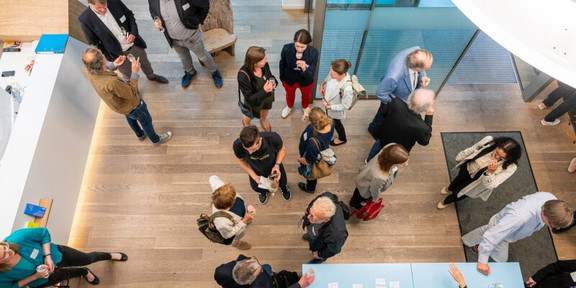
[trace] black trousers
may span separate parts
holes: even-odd
[[[479,178],[486,169],[482,169],[475,174],[474,178],[471,178],[467,169],[467,165],[463,164],[460,168],[458,175],[453,179],[448,188],[452,193],[445,198],[443,202],[444,204],[448,204],[465,199],[468,196],[464,195],[461,197],[457,197],[457,194],[465,187],[469,185],[473,182]]]
[[[283,193],[287,191],[287,177],[283,164],[280,164],[280,171],[281,177],[279,183],[279,187]],[[255,191],[261,194],[265,194],[269,192],[269,191],[265,189],[259,188],[257,183],[249,176],[249,180],[251,188]],[[261,175],[267,177],[270,175]]]
[[[346,134],[344,127],[342,123],[341,119],[333,119],[334,126],[336,131],[338,135],[338,139],[341,141],[347,141]]]
[[[85,266],[100,261],[111,260],[111,254],[103,252],[95,252],[85,253],[69,247],[68,246],[58,245],[58,249],[62,254],[62,261],[57,264],[58,267],[55,270],[48,278],[48,282],[40,286],[34,286],[37,287],[48,287],[69,279],[87,275],[87,270],[84,268],[76,268],[79,266]]]
[[[363,207],[361,204],[361,203],[370,199],[371,199],[371,197],[367,198],[363,198],[360,194],[358,189],[357,187],[354,191],[354,192],[351,199],[350,198],[349,204],[350,206],[356,209],[359,209]]]

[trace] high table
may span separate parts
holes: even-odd
[[[309,268],[314,269],[315,281],[308,287],[337,288],[455,288],[459,285],[454,281],[449,273],[449,263],[390,263],[386,264],[302,264],[302,273],[307,273]],[[517,262],[508,263],[490,263],[491,273],[487,277],[476,270],[476,263],[455,263],[462,273],[469,288],[490,288],[491,284],[501,283],[504,288],[524,288],[520,268]]]

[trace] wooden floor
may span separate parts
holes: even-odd
[[[246,48],[254,44],[267,48],[272,71],[277,71],[282,44],[291,42],[293,32],[306,26],[305,14],[298,11],[282,11],[280,0],[233,0],[237,36],[236,57],[221,53],[215,60],[224,77],[224,87],[216,90],[207,71],[198,66],[199,74],[188,89],[180,88],[181,64],[160,33],[153,29],[145,1],[125,0],[126,4],[136,13],[141,32],[149,45],[148,52],[157,73],[168,76],[170,85],[153,84],[141,76],[140,89],[148,104],[157,131],[173,128],[174,138],[165,145],[154,147],[148,142],[139,143],[122,116],[102,107],[69,244],[82,250],[125,251],[131,259],[125,263],[96,263],[91,269],[101,277],[100,287],[216,287],[212,277],[215,266],[234,259],[241,252],[233,248],[209,243],[196,229],[195,220],[201,212],[209,212],[211,192],[207,177],[215,174],[232,183],[247,202],[256,205],[257,214],[244,239],[254,245],[245,255],[254,255],[277,270],[296,270],[311,257],[297,224],[307,204],[314,196],[300,192],[295,184],[303,179],[296,173],[297,141],[306,123],[300,121],[301,110],[297,110],[285,121],[278,116],[285,104],[283,89],[279,88],[270,119],[273,129],[281,135],[287,148],[285,163],[294,199],[286,203],[279,194],[264,206],[257,204],[257,194],[251,191],[246,174],[238,166],[231,147],[241,128],[241,118],[237,106],[236,73],[243,61]],[[550,191],[576,206],[576,175],[567,174],[568,163],[576,154],[576,147],[563,133],[570,130],[564,118],[561,125],[545,128],[538,123],[545,113],[536,109],[537,102],[524,103],[517,85],[448,85],[438,97],[431,144],[426,147],[416,145],[412,152],[410,166],[404,169],[384,198],[386,208],[376,221],[348,224],[350,235],[341,254],[330,259],[327,263],[432,262],[465,261],[454,207],[438,212],[436,204],[441,198],[439,191],[449,180],[439,132],[452,131],[522,131],[538,187],[543,191]],[[318,191],[330,190],[347,202],[354,188],[353,179],[372,143],[366,129],[379,104],[369,100],[358,103],[344,122],[349,138],[348,144],[334,148],[339,158],[334,175],[319,182]],[[576,231],[554,237],[559,257],[566,260],[576,258],[573,242]],[[80,287],[89,287],[82,279]]]

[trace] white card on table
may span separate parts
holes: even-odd
[[[339,286],[338,287],[338,282],[331,282],[333,283],[328,283],[328,288],[338,288]]]
[[[352,288],[363,288],[363,285],[361,284],[353,284]]]
[[[376,278],[375,281],[375,285],[378,285],[376,286],[380,285],[385,286],[386,284],[386,279],[384,278]]]
[[[400,288],[400,283],[397,281],[390,281],[390,288]]]

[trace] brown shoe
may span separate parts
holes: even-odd
[[[478,245],[474,245],[476,246],[469,247],[474,254],[478,255]]]
[[[240,250],[247,250],[251,248],[251,245],[248,243],[244,241],[239,241],[231,245],[232,246]]]

